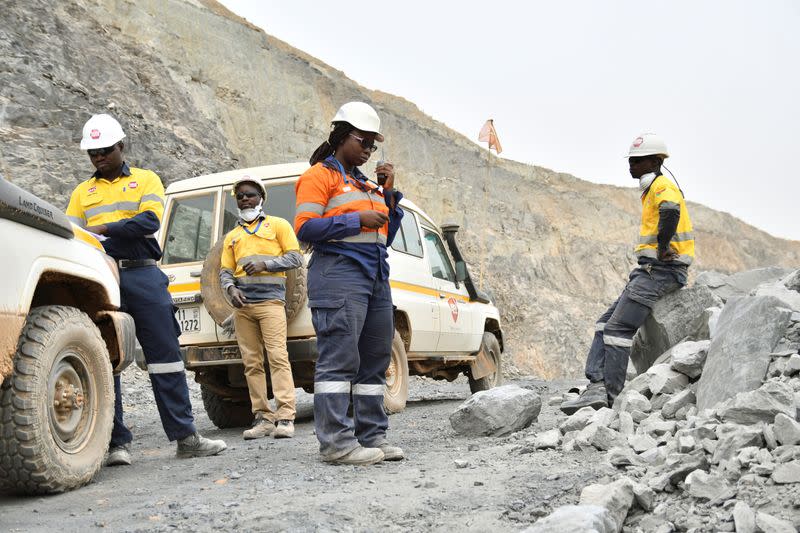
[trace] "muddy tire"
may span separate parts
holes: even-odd
[[[501,384],[502,380],[501,352],[499,343],[495,335],[489,332],[484,332],[481,347],[481,351],[488,353],[495,363],[496,369],[493,373],[479,379],[474,379],[468,374],[470,389],[472,393],[488,390]]]
[[[21,494],[40,494],[62,492],[89,483],[101,467],[110,439],[114,414],[114,389],[109,353],[98,329],[86,314],[75,308],[64,306],[43,306],[31,310],[22,331],[14,359],[14,371],[0,387],[0,491]]]
[[[219,278],[222,248],[224,241],[220,239],[209,251],[204,261],[200,280],[203,303],[208,313],[217,324],[221,325],[232,313],[234,309],[226,292],[222,289]],[[286,287],[286,309],[287,320],[292,320],[303,308],[307,300],[306,281],[306,268],[304,266],[286,272],[287,276]]]
[[[386,384],[384,394],[384,409],[389,414],[399,413],[405,409],[408,397],[409,380],[408,363],[405,347],[402,338],[399,333],[395,331],[392,346],[390,362],[386,372]]]
[[[221,429],[244,427],[250,427],[254,419],[251,404],[249,400],[233,400],[222,397],[211,390],[205,385],[201,385],[201,395],[203,403],[209,418],[215,426]]]

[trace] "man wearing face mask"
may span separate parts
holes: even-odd
[[[237,340],[241,353],[254,416],[253,426],[242,434],[245,440],[260,438],[272,435],[276,438],[291,438],[294,434],[295,402],[295,389],[287,349],[287,324],[285,310],[285,297],[286,271],[302,266],[303,260],[297,239],[289,222],[281,218],[266,215],[262,209],[267,192],[257,179],[246,176],[236,182],[233,189],[239,211],[238,225],[226,235],[222,251],[220,277],[221,286],[228,294],[234,307],[234,322]],[[266,349],[273,393],[276,400],[277,411],[273,413],[268,403],[263,349]]]
[[[584,407],[598,408],[611,406],[624,385],[634,335],[647,318],[656,302],[664,296],[679,289],[686,284],[688,267],[693,261],[695,249],[692,225],[683,195],[678,186],[663,175],[661,169],[663,162],[669,155],[664,141],[655,134],[645,133],[636,138],[629,149],[628,160],[631,177],[639,181],[642,209],[638,244],[635,249],[638,265],[630,274],[628,283],[620,296],[596,322],[594,338],[587,359],[585,373],[590,382],[579,398],[562,402],[561,410],[570,415]]]

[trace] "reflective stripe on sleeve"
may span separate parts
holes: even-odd
[[[631,347],[633,343],[633,339],[628,339],[620,337],[611,336],[606,333],[603,338],[604,344],[611,346],[626,347]]]
[[[680,233],[677,233],[672,236],[671,242],[683,242],[687,241],[694,240],[693,232],[684,232]],[[646,236],[639,236],[639,244],[657,244],[658,242],[657,235],[650,235]]]
[[[595,331],[603,331],[606,324],[607,323],[601,322],[597,322],[595,325]]]
[[[330,381],[326,382],[314,382],[314,394],[322,394],[343,393],[348,394],[350,391],[350,382],[344,381]]]
[[[140,204],[144,202],[152,201],[153,202],[157,202],[161,204],[163,206],[165,203],[163,198],[157,194],[147,194],[142,196],[140,200]]]
[[[170,363],[162,363],[148,364],[148,372],[151,374],[163,374],[180,372],[184,371],[184,363],[181,361]]]
[[[380,243],[386,245],[387,241],[387,237],[379,232],[361,232],[360,234],[330,241],[331,242],[341,242],[364,243]]]
[[[87,224],[86,220],[80,217],[70,216],[68,216],[68,219],[76,225],[82,228],[86,228]]]
[[[266,255],[262,255],[253,255],[247,256],[237,260],[237,265],[242,266],[248,262],[252,261],[254,262],[271,260],[276,259],[281,256]]]
[[[669,210],[680,211],[680,204],[675,202],[667,201],[663,201],[659,206],[659,210]]]
[[[330,199],[325,207],[324,211],[327,212],[353,201],[364,200],[369,200],[370,198],[368,193],[361,191],[352,191],[338,195]]]
[[[245,276],[237,278],[237,282],[248,285],[269,284],[282,285],[286,285],[286,278],[283,276],[267,275],[262,276]]]
[[[383,396],[385,387],[381,384],[354,384],[352,390],[354,395],[375,396]]]
[[[296,213],[309,212],[317,214],[321,216],[325,212],[325,207],[319,204],[311,202],[306,202],[298,205],[296,209]]]

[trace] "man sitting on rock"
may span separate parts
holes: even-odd
[[[657,301],[665,295],[677,290],[686,284],[688,267],[694,258],[694,240],[690,218],[681,189],[661,173],[662,162],[668,157],[667,147],[660,137],[648,133],[637,137],[630,147],[628,157],[631,177],[639,180],[642,204],[642,211],[638,245],[634,251],[640,265],[630,273],[628,283],[620,296],[596,322],[594,338],[587,359],[585,373],[590,382],[586,390],[576,399],[567,400],[561,404],[561,411],[571,414],[584,407],[600,408],[610,406],[624,386],[630,351],[636,331],[645,321]]]

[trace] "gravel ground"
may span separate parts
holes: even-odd
[[[547,405],[549,397],[576,382],[546,382],[522,378],[513,381],[542,393],[543,407],[537,423],[522,432],[503,438],[468,438],[455,435],[447,417],[470,394],[465,378],[450,383],[412,377],[408,409],[390,418],[390,441],[405,449],[408,460],[364,467],[334,466],[320,462],[310,412],[312,397],[298,390],[298,420],[295,439],[243,441],[239,430],[217,430],[205,416],[198,387],[190,377],[193,403],[200,432],[210,437],[226,439],[229,449],[219,457],[179,460],[174,457],[175,447],[163,436],[146,374],[132,368],[123,377],[126,418],[136,436],[132,447],[134,466],[103,469],[93,484],[66,494],[34,498],[0,497],[0,531],[87,531],[104,529],[115,531],[452,531],[519,531],[561,504],[576,503],[580,489],[591,482],[609,478],[615,471],[602,460],[602,452],[562,453],[558,451],[533,451],[525,439],[540,430],[556,427],[556,408]]]

